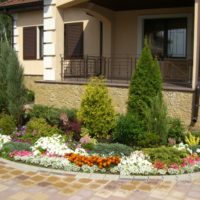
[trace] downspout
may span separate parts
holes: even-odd
[[[193,94],[192,109],[192,113],[191,126],[194,126],[197,121],[198,121],[199,107],[200,90],[200,84],[199,82]]]

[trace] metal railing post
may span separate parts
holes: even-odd
[[[64,81],[64,66],[63,68],[64,62],[63,64],[64,60],[64,59],[62,55],[60,55],[61,62],[60,60],[61,64],[61,80]]]

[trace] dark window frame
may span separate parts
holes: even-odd
[[[39,59],[42,60],[43,60],[44,54],[43,50],[44,50],[43,46],[44,48],[44,31],[43,26],[40,26],[38,27],[39,31]]]
[[[143,26],[143,32],[144,30],[143,36],[143,40],[146,37],[145,32],[145,22],[149,20],[155,20],[155,23],[157,19],[158,20],[163,21],[164,25],[164,30],[163,28],[164,34],[164,44],[163,46],[164,54],[162,58],[177,59],[187,59],[187,54],[188,54],[187,50],[188,46],[188,18],[186,17],[177,17],[173,18],[156,18],[148,19],[144,19]],[[185,50],[185,56],[170,56],[168,53],[168,31],[170,30],[168,26],[170,24],[169,21],[174,20],[179,20],[181,19],[185,20],[185,26],[184,28],[186,29]]]
[[[37,26],[32,26],[30,27],[23,27],[23,60],[37,60]],[[26,43],[28,43],[27,39],[25,33],[26,35],[26,31],[31,31],[29,30],[33,30],[35,35],[33,36],[35,36],[33,40],[33,44],[35,45],[33,45],[35,49],[33,55],[27,55],[26,46],[26,45],[30,46]]]
[[[73,59],[83,59],[84,55],[84,37],[83,22],[78,22],[74,23],[65,23],[64,26],[64,59],[68,60]],[[79,55],[75,55],[71,54],[70,56],[68,48],[66,44],[67,44],[67,41],[65,40],[68,40],[67,33],[67,27],[71,27],[69,26],[80,26],[82,31],[81,32],[81,39],[80,37],[81,43],[81,54]]]

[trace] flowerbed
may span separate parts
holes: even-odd
[[[118,174],[127,176],[132,175],[157,175],[161,174],[163,175],[170,174],[168,175],[181,174],[194,172],[200,170],[200,158],[198,154],[194,153],[189,149],[187,145],[179,144],[181,145],[174,147],[179,151],[185,150],[188,152],[187,156],[182,159],[180,163],[173,163],[167,164],[160,160],[152,161],[149,156],[142,151],[133,151],[130,156],[102,156],[95,154],[91,154],[82,148],[77,148],[73,150],[68,147],[64,140],[62,136],[58,135],[54,135],[51,137],[42,137],[31,146],[31,151],[24,150],[20,151],[11,151],[8,158],[12,160],[40,166],[57,169],[62,169],[68,171],[94,173],[92,172]],[[0,147],[11,141],[10,137],[6,136],[0,135]]]

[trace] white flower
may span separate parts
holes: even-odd
[[[200,149],[198,149],[197,148],[196,153],[200,153]]]
[[[36,142],[34,145],[34,146],[31,147],[34,154],[34,155],[38,155],[41,154],[40,150],[46,151],[48,155],[53,155],[64,156],[64,155],[69,153],[73,153],[73,150],[72,150],[66,146],[68,145],[65,144],[61,135],[54,135],[51,137],[42,137],[38,140]]]
[[[182,150],[186,150],[187,151],[191,154],[192,154],[192,150],[189,148],[188,144],[185,144],[181,143],[177,145],[172,146],[175,148],[180,151]]]
[[[119,170],[120,174],[122,175],[126,175],[126,176],[130,175],[139,174],[144,174],[144,175],[153,173],[154,169],[152,163],[149,162],[146,157],[143,153],[144,152],[139,151],[135,151],[128,157],[123,156],[119,165],[118,164],[118,169],[116,167],[113,171],[112,169],[112,173],[116,171]]]
[[[0,134],[0,151],[2,149],[3,145],[11,141],[11,137],[9,136]]]

